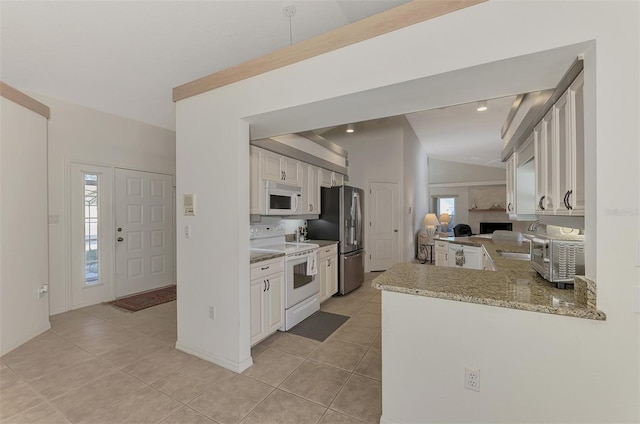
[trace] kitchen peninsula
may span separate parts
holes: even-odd
[[[479,422],[477,417],[484,417],[484,422],[555,422],[548,412],[579,403],[581,379],[575,377],[593,360],[588,353],[593,345],[593,335],[606,329],[606,315],[595,308],[595,286],[581,277],[576,280],[575,289],[559,289],[539,276],[531,268],[529,261],[502,257],[499,252],[523,253],[528,251],[528,243],[494,241],[488,237],[448,238],[449,243],[484,247],[495,264],[495,271],[424,265],[412,263],[398,264],[372,281],[372,286],[382,290],[382,357],[383,411],[380,423],[450,422]],[[475,371],[478,378],[477,391],[464,388],[467,370]],[[544,387],[544,405],[531,400],[540,396],[540,387]]]
[[[454,268],[443,266],[427,266],[409,263],[398,264],[371,282],[373,287],[383,290],[436,298],[545,313],[597,320],[606,320],[606,315],[595,308],[595,284],[583,278],[577,278],[573,290],[559,289],[539,276],[531,267],[530,262],[501,256],[501,252],[518,253],[529,253],[529,241],[520,242],[498,241],[482,237],[451,237],[445,239],[450,243],[476,247],[484,247],[497,267],[496,271]]]

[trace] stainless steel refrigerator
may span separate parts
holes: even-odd
[[[321,213],[318,220],[308,220],[307,225],[308,237],[312,239],[325,240],[339,240],[338,248],[339,256],[339,294],[343,295],[352,291],[362,285],[364,278],[363,206],[364,202],[364,190],[355,187],[343,186],[321,189]]]

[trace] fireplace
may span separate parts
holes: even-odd
[[[512,231],[512,223],[508,222],[479,222],[479,234],[488,234],[492,233],[497,230],[503,230]]]

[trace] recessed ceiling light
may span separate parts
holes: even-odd
[[[476,110],[480,112],[482,111],[486,111],[488,109],[487,105],[487,101],[485,100],[483,101],[481,101],[477,102],[477,108]]]
[[[352,133],[354,132],[354,128],[353,124],[348,124],[346,131],[348,133]]]

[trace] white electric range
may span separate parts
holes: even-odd
[[[320,286],[318,276],[318,253],[319,245],[310,243],[292,242],[286,242],[284,226],[279,225],[251,225],[250,230],[250,246],[252,250],[272,252],[285,252],[284,269],[285,325],[278,330],[287,331],[300,322],[320,309]]]

